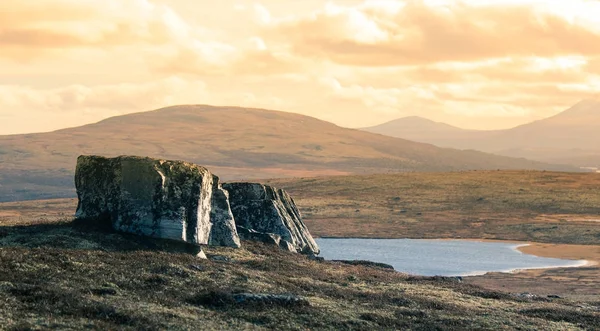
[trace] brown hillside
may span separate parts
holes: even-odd
[[[354,173],[374,173],[408,171],[441,171],[471,169],[558,169],[549,165],[531,161],[498,156],[472,151],[459,151],[351,129],[342,128],[327,122],[296,114],[256,109],[197,105],[170,107],[154,111],[115,117],[94,124],[47,133],[4,136],[0,137],[0,201],[28,198],[41,198],[73,195],[72,176],[77,156],[87,154],[114,156],[126,154],[185,160],[208,166],[217,174],[227,179],[281,177],[308,175],[328,175]]]
[[[376,126],[364,129],[365,131],[427,143],[443,147],[462,149],[472,149],[512,157],[520,157],[544,162],[573,165],[579,167],[600,167],[600,98],[594,98],[581,101],[570,108],[554,116],[506,130],[487,131],[465,130],[444,124],[417,117],[410,117],[399,119]]]

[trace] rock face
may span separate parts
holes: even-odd
[[[211,206],[210,219],[212,223],[211,233],[209,237],[209,245],[217,246],[240,247],[240,239],[237,232],[232,212],[230,208],[228,192],[222,188],[218,177],[213,175],[213,181]]]
[[[279,246],[285,250],[315,255],[319,253],[319,249],[302,220],[293,200],[285,191],[254,183],[234,183],[221,185],[218,178],[205,168],[191,163],[130,156],[111,158],[96,156],[80,156],[77,163],[75,183],[79,200],[76,217],[82,219],[103,219],[109,221],[114,230],[140,235],[180,241],[196,245],[206,245],[240,247],[240,239],[258,241]]]
[[[273,234],[280,238],[278,245],[285,249],[310,254],[319,254],[319,248],[307,229],[293,200],[285,191],[265,185],[253,183],[225,183],[222,187],[229,192],[229,201],[234,218],[242,236],[252,240],[277,241],[277,237],[269,236]]]
[[[204,167],[180,161],[170,161],[130,156],[111,158],[95,156],[79,156],[77,163],[75,183],[79,200],[76,214],[77,218],[101,218],[109,220],[115,230],[152,237],[182,241],[196,245],[207,244],[240,247],[240,243],[232,213],[228,201],[228,193],[221,188],[218,177],[214,176]]]

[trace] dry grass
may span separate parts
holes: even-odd
[[[600,260],[595,252],[600,246],[600,174],[566,173],[525,171],[474,171],[447,173],[422,173],[270,180],[271,184],[287,189],[295,199],[313,235],[339,237],[422,238],[463,238],[509,240],[585,245],[573,250],[563,245],[557,247],[540,249],[532,253],[559,258]],[[600,301],[600,266],[595,267],[525,271],[515,274],[497,273],[468,278],[467,282],[495,290],[517,293],[528,292],[543,295],[555,294],[579,300]]]
[[[342,176],[267,180],[263,182],[288,190],[293,197],[313,235],[335,237],[423,238],[471,238],[527,241],[572,244],[600,244],[600,174],[526,171],[470,171],[445,173],[413,173],[359,176]],[[73,199],[46,200],[0,203],[0,225],[11,225],[19,222],[50,221],[73,216],[77,201]]]
[[[472,238],[579,244],[600,244],[600,174],[527,171],[470,171],[446,173],[415,173],[269,180],[268,183],[288,190],[298,205],[313,235],[336,237],[421,238]]]
[[[600,327],[600,305],[581,306],[577,301],[543,299],[527,300],[442,278],[412,277],[384,269],[312,261],[302,256],[259,244],[244,242],[244,249],[211,248],[207,250],[209,257],[217,255],[226,257],[228,261],[200,260],[182,252],[181,247],[172,243],[119,234],[85,224],[64,222],[20,226],[0,227],[0,321],[3,329],[18,330],[42,328],[77,329],[249,329],[348,329],[363,330],[386,329],[439,330],[468,329],[493,330],[501,329],[556,330],[596,329]],[[241,292],[264,293],[287,293],[302,296],[308,300],[308,305],[237,305],[230,299],[232,295]]]
[[[48,133],[0,136],[0,201],[9,201],[74,196],[73,177],[77,157],[83,153],[107,156],[134,155],[183,160],[207,166],[216,174],[226,179],[241,178],[245,179],[342,174],[351,173],[357,174],[408,171],[443,171],[467,169],[546,169],[577,170],[572,167],[552,166],[522,159],[515,159],[473,151],[453,150],[341,127],[309,117],[290,113],[230,107],[192,106],[177,106],[154,111],[108,119],[100,123]]]
[[[383,175],[271,180],[271,184],[288,189],[296,201],[312,234],[320,236],[443,238],[488,238],[556,243],[599,244],[600,175],[569,173],[496,171],[478,172],[419,173]],[[468,278],[466,282],[484,286],[489,289],[514,293],[529,292],[541,295],[555,294],[575,300],[598,302],[600,293],[598,278],[600,267],[526,271],[516,274],[491,274],[479,277]],[[76,204],[76,199],[0,203],[0,225],[11,226],[26,224],[42,224],[72,217]],[[551,249],[545,248],[532,253],[574,259],[595,259],[590,254],[600,246],[580,246],[575,250],[560,246]],[[63,235],[55,230],[49,237],[55,246],[69,240],[70,233]],[[80,249],[99,249],[106,244],[96,245],[94,240],[79,240]],[[26,235],[10,245],[20,245],[33,239]]]

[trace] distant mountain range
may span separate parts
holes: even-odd
[[[170,107],[153,111],[110,118],[94,124],[47,133],[0,136],[0,201],[74,196],[73,177],[77,157],[82,154],[95,154],[108,156],[137,155],[190,161],[206,166],[225,180],[346,174],[379,173],[406,171],[444,171],[478,169],[527,169],[576,170],[574,168],[472,151],[460,151],[357,130],[339,127],[331,123],[296,114],[269,110],[191,105]]]
[[[399,119],[376,126],[362,129],[365,131],[432,144],[442,147],[461,149],[472,149],[512,157],[521,157],[556,164],[565,164],[581,167],[600,167],[600,98],[585,99],[563,112],[555,116],[505,130],[488,131],[468,130],[462,129],[443,123],[436,122],[420,117],[408,117]]]

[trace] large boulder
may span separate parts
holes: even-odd
[[[79,200],[76,214],[76,218],[104,219],[111,222],[113,228],[119,231],[159,238],[177,240],[196,245],[208,244],[239,247],[240,243],[232,213],[229,206],[227,192],[222,189],[218,177],[212,175],[208,169],[191,163],[130,156],[111,158],[96,156],[80,156],[77,161],[75,183]]]
[[[229,192],[229,200],[236,224],[244,232],[243,236],[263,237],[267,234],[275,234],[281,238],[279,246],[285,249],[310,254],[320,254],[318,246],[310,234],[292,198],[283,190],[256,183],[225,183],[222,187]]]

